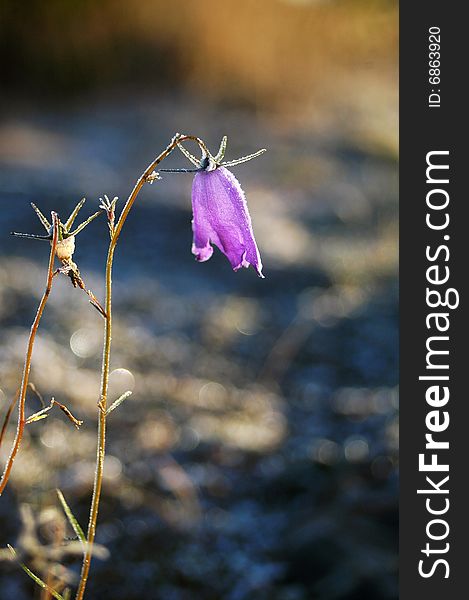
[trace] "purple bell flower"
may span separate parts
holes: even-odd
[[[234,271],[238,271],[242,267],[253,266],[259,276],[263,278],[261,259],[254,235],[245,195],[237,179],[226,167],[242,163],[262,154],[265,150],[233,161],[223,162],[227,139],[225,135],[222,141],[218,153],[214,158],[205,147],[202,159],[197,161],[182,145],[178,146],[185,156],[197,167],[192,187],[193,231],[193,240],[192,251],[197,261],[202,262],[209,260],[213,253],[212,244],[216,245],[227,257]]]
[[[234,271],[252,265],[260,277],[262,277],[262,263],[256,243],[244,193],[238,181],[232,173],[225,167],[221,166],[212,171],[204,170],[195,175],[192,187],[193,231],[193,239],[192,252],[198,261],[202,262],[207,260],[212,256],[213,250],[211,243],[215,244],[227,257]]]

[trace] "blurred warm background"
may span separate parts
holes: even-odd
[[[134,394],[110,417],[105,487],[97,539],[112,556],[93,563],[89,599],[228,600],[376,600],[397,598],[397,280],[397,6],[387,0],[172,0],[33,0],[26,4],[5,0],[0,4],[1,106],[0,135],[0,406],[2,419],[19,382],[26,339],[43,286],[48,254],[47,244],[9,237],[10,230],[43,233],[29,202],[65,217],[82,196],[88,197],[84,212],[91,213],[104,193],[125,199],[139,174],[176,131],[198,134],[215,150],[223,134],[228,134],[228,160],[267,146],[269,154],[233,169],[247,193],[266,278],[260,281],[252,270],[235,274],[217,250],[209,263],[196,264],[191,255],[190,175],[166,175],[163,181],[144,189],[120,239],[115,267],[111,398],[131,388]],[[82,525],[86,525],[94,467],[96,402],[98,398],[102,321],[83,296],[64,278],[56,281],[35,347],[31,380],[47,402],[52,395],[86,423],[77,432],[59,411],[29,426],[8,490],[0,500],[0,547],[10,543],[22,551],[24,560],[44,575],[44,555],[25,534],[33,528],[40,544],[53,544],[58,535],[73,538],[59,510],[55,489],[60,487]],[[102,218],[79,235],[75,258],[89,287],[102,299],[107,230]],[[0,600],[40,598],[40,592],[14,562],[0,563]],[[80,559],[65,552],[59,558],[72,579]],[[173,153],[166,166],[187,166],[181,154]],[[30,414],[41,407],[36,394],[27,397]],[[15,426],[12,422],[2,454],[2,467]]]

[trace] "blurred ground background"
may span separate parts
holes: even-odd
[[[3,2],[0,6],[1,93],[0,154],[0,407],[2,418],[19,382],[27,336],[43,287],[48,254],[47,244],[9,237],[10,230],[43,233],[29,202],[65,217],[82,196],[88,197],[84,212],[91,213],[104,193],[125,199],[139,174],[176,131],[198,134],[215,150],[223,134],[228,134],[228,160],[267,146],[269,154],[233,169],[247,193],[266,278],[259,280],[253,270],[235,273],[216,249],[210,263],[196,264],[191,255],[190,175],[170,175],[142,192],[119,243],[114,276],[114,315],[111,398],[131,388],[134,395],[110,417],[106,476],[97,540],[109,549],[111,558],[93,562],[89,599],[240,600],[255,598],[274,600],[375,600],[397,598],[397,8],[393,1],[228,0],[221,2],[138,0]],[[46,400],[52,395],[85,422],[79,432],[58,412],[29,427],[7,491],[0,501],[0,545],[25,546],[25,525],[36,519],[41,543],[74,535],[62,522],[54,489],[60,487],[84,527],[87,520],[94,466],[96,401],[98,396],[102,321],[84,297],[64,278],[56,281],[35,347],[31,379]],[[107,230],[103,218],[79,235],[75,257],[88,286],[102,299]],[[0,563],[0,599],[40,598],[40,592],[14,562]],[[23,559],[45,577],[41,554],[26,544]],[[80,558],[63,555],[60,561],[77,574]],[[188,166],[176,151],[165,166]],[[31,414],[41,406],[32,392],[27,405]],[[3,466],[14,422],[1,456]]]

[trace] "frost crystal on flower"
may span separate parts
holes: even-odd
[[[253,266],[259,276],[263,278],[261,259],[254,235],[245,195],[237,179],[226,167],[243,163],[262,154],[264,149],[250,155],[232,161],[222,162],[226,147],[226,135],[222,140],[218,153],[213,157],[204,145],[202,159],[198,160],[181,145],[179,147],[185,156],[197,167],[192,187],[193,231],[193,239],[192,252],[200,263],[206,261],[213,255],[213,243],[227,256],[235,272],[242,267]]]

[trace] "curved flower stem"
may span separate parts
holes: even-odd
[[[98,421],[96,466],[87,535],[87,544],[83,558],[80,580],[75,600],[83,600],[90,568],[98,514],[103,478],[105,451],[108,389],[110,364],[112,321],[112,274],[114,254],[119,237],[128,215],[138,195],[145,183],[158,179],[155,169],[180,143],[190,140],[196,142],[204,153],[207,149],[203,141],[195,136],[176,134],[168,145],[148,166],[137,181],[127,200],[116,224],[112,230],[106,263],[105,286],[105,320],[100,399],[98,405]]]
[[[2,494],[8,482],[15,458],[18,452],[22,439],[26,422],[25,415],[25,402],[29,379],[33,349],[36,335],[43,312],[51,290],[54,273],[54,262],[58,237],[58,227],[59,221],[57,213],[51,212],[52,220],[53,232],[46,283],[46,287],[38,307],[35,318],[31,327],[25,359],[18,401],[18,422],[16,435],[0,482],[0,495]]]

